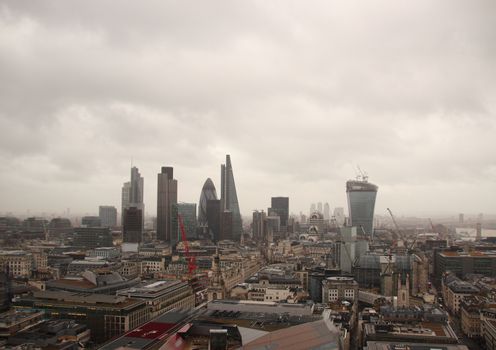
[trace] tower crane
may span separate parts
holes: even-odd
[[[188,262],[188,274],[191,275],[195,272],[197,268],[196,264],[196,260],[195,256],[192,255],[189,250],[189,245],[185,232],[183,220],[181,215],[179,213],[178,215],[178,219],[180,227],[181,235],[182,240],[185,248],[185,252],[186,258]]]

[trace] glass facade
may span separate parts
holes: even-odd
[[[196,232],[197,228],[196,209],[196,203],[178,203],[172,205],[172,216],[171,214],[172,232],[174,233],[171,238],[171,243],[176,244],[182,240],[182,238],[178,219],[178,215],[182,216],[185,232],[187,239],[196,239],[197,237]]]
[[[356,226],[358,230],[358,234],[362,234],[362,228],[366,235],[373,236],[373,223],[375,203],[378,188],[377,186],[366,181],[359,181],[361,180],[353,181],[354,180],[346,182],[349,212],[349,217],[350,221],[349,225]]]
[[[205,182],[202,189],[200,197],[199,205],[198,210],[198,224],[201,226],[208,226],[207,209],[207,200],[217,200],[217,196],[215,187],[211,179],[209,177]]]
[[[226,155],[226,164],[221,164],[221,199],[222,211],[228,211],[232,212],[232,235],[231,233],[232,240],[239,240],[241,236],[242,232],[242,223],[239,206],[231,162],[230,155]]]

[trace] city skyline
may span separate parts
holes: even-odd
[[[195,5],[195,12],[186,1],[177,4],[155,3],[149,7],[126,1],[117,9],[106,2],[97,9],[87,2],[62,3],[5,1],[0,8],[1,41],[0,128],[4,132],[0,145],[0,213],[64,212],[96,214],[100,203],[120,207],[120,185],[128,179],[129,163],[136,164],[147,184],[144,192],[145,211],[149,216],[156,211],[156,170],[163,164],[174,166],[181,185],[180,201],[195,203],[206,176],[219,185],[218,165],[226,153],[235,159],[237,192],[243,216],[251,216],[251,210],[267,208],[271,196],[289,196],[293,213],[306,212],[311,202],[326,201],[333,207],[346,207],[345,181],[354,178],[358,164],[381,189],[374,212],[386,214],[388,206],[399,215],[496,214],[496,161],[494,156],[496,124],[495,83],[494,1],[482,1],[474,4],[456,0],[447,5],[424,0],[402,4],[382,0],[374,4],[322,3],[313,7],[303,2],[288,4],[248,3],[241,5],[225,1]]]

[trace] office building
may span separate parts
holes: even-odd
[[[314,203],[312,203],[310,207],[309,215],[310,213],[310,215],[317,210],[316,204]]]
[[[137,286],[127,289],[118,291],[116,295],[145,301],[150,310],[150,317],[153,318],[158,316],[174,308],[192,309],[195,305],[195,296],[191,287],[188,283],[176,280],[161,280],[163,281],[148,282],[144,282]]]
[[[221,213],[220,224],[220,235],[219,240],[235,240],[235,237],[233,237],[234,223],[234,214],[232,211],[226,210]]]
[[[342,226],[344,225],[345,221],[345,219],[344,208],[340,207],[336,207],[334,210],[333,214],[334,218],[336,221],[337,225]]]
[[[125,182],[123,185],[122,189],[121,200],[121,225],[123,224],[124,220],[124,215],[125,209],[129,207],[130,200],[131,184],[130,182]]]
[[[237,241],[241,238],[242,232],[242,223],[238,200],[230,155],[226,155],[226,163],[221,165],[221,212],[230,211],[232,219],[232,234],[225,233],[226,235],[231,237],[231,239]]]
[[[143,214],[142,210],[136,207],[132,206],[125,209],[123,219],[124,217],[123,226],[123,243],[141,243],[142,239],[143,223]]]
[[[174,204],[177,204],[177,196],[178,188],[177,181],[173,177],[173,167],[162,167],[161,171],[158,175],[157,202],[157,239],[167,242],[171,242],[172,230],[172,209]]]
[[[221,201],[216,199],[212,200],[207,200],[207,217],[208,231],[211,238],[214,242],[219,241],[220,235],[220,231],[221,209]]]
[[[81,220],[81,226],[86,227],[100,227],[102,226],[101,222],[100,217],[96,216],[83,216]]]
[[[263,210],[261,211],[257,211],[257,210],[253,212],[252,230],[253,236],[253,240],[257,242],[262,242],[265,236],[265,228],[266,214]]]
[[[365,175],[355,180],[351,180],[346,182],[346,190],[348,199],[349,215],[349,225],[357,227],[359,233],[363,230],[367,236],[373,236],[373,223],[375,202],[378,188],[376,185],[368,182],[368,179]]]
[[[338,301],[345,301],[355,302],[358,298],[358,283],[351,277],[347,277],[337,276],[335,277],[329,277],[322,281],[322,298],[324,304],[330,303]]]
[[[468,274],[477,273],[489,277],[496,278],[496,252],[492,251],[480,251],[464,252],[446,251],[440,252],[438,251],[435,256],[434,265],[434,271],[436,282],[440,282],[443,275],[448,271],[453,273],[460,278],[462,278]]]
[[[71,350],[75,350],[84,348],[86,343],[90,342],[91,333],[87,326],[77,323],[72,320],[42,320],[42,321],[30,327],[15,333],[8,338],[5,348],[14,349]]]
[[[287,197],[272,197],[271,200],[271,207],[268,211],[269,215],[274,215],[274,214],[280,217],[280,222],[281,226],[286,227],[288,222],[289,214],[289,198]]]
[[[211,179],[208,177],[203,186],[200,197],[198,211],[198,226],[208,226],[207,213],[207,200],[217,200],[217,196],[215,187]]]
[[[73,242],[75,246],[87,249],[91,249],[101,247],[113,247],[113,241],[111,233],[109,228],[91,227],[79,227],[74,229],[74,240]]]
[[[117,209],[113,206],[99,206],[99,216],[101,224],[101,226],[106,227],[113,227],[117,226]]]
[[[324,205],[323,213],[324,217],[324,220],[330,220],[330,208],[329,203],[326,202]]]
[[[463,224],[464,222],[464,215],[465,214],[461,213],[459,215],[459,224]]]
[[[149,310],[145,302],[141,300],[131,299],[123,296],[96,294],[75,293],[59,291],[40,291],[16,300],[14,305],[18,308],[29,308],[44,311],[46,316],[50,318],[69,319],[75,320],[79,323],[84,324],[91,330],[91,338],[96,343],[101,343],[126,332],[139,326],[149,319]]]
[[[197,235],[196,230],[197,230],[196,207],[196,203],[177,203],[172,205],[172,213],[171,217],[172,229],[171,244],[176,244],[182,240],[178,216],[179,214],[182,218],[186,236],[187,239],[196,239]]]
[[[21,250],[14,250],[10,251],[4,250],[0,252],[0,271],[7,271],[6,268],[8,268],[8,272],[14,277],[30,277],[34,261],[32,254]]]
[[[318,202],[317,205],[317,210],[319,213],[323,213],[323,207],[322,202]]]
[[[144,180],[141,176],[137,167],[131,167],[131,176],[129,182],[124,183],[122,190],[122,222],[124,222],[124,217],[125,209],[131,207],[135,207],[139,209],[144,213],[144,204],[143,200],[144,186]],[[142,217],[142,228],[144,224]]]

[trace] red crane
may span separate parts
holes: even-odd
[[[189,245],[185,232],[182,216],[178,213],[178,219],[180,227],[181,235],[184,246],[186,258],[188,262],[188,271],[189,275],[193,274],[197,268],[195,256],[191,255],[189,249]]]

